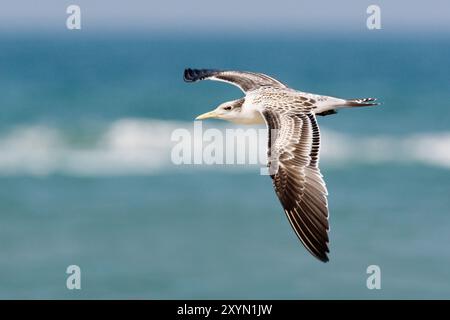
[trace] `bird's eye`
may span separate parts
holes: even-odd
[[[228,111],[232,109],[232,107],[230,106],[224,107],[225,108],[223,109]]]

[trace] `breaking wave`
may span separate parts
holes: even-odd
[[[180,122],[146,119],[121,119],[110,124],[97,134],[89,137],[88,142],[81,143],[70,133],[63,129],[44,125],[36,125],[16,127],[0,135],[0,175],[29,175],[38,176],[54,174],[60,174],[80,176],[148,175],[163,172],[169,172],[180,166],[175,165],[171,159],[171,152],[177,142],[172,140],[172,134],[177,129],[183,128],[193,134],[193,122]],[[414,163],[450,169],[450,132],[430,133],[423,133],[404,136],[354,136],[322,128],[322,139],[321,160],[324,165],[335,166],[346,166],[356,164],[365,164],[376,165],[390,163]],[[194,166],[182,165],[182,170],[194,170],[207,165]],[[240,170],[254,170],[254,166],[238,165]],[[225,125],[215,127],[221,131],[225,130]],[[203,139],[192,134],[193,139]]]

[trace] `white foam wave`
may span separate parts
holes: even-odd
[[[69,175],[86,176],[99,176],[149,174],[173,170],[176,166],[171,160],[171,151],[176,142],[170,140],[175,129],[185,128],[192,133],[194,123],[156,120],[122,119],[112,123],[98,136],[92,139],[89,145],[81,146],[75,143],[64,130],[41,125],[19,127],[0,135],[0,175],[31,175],[36,176],[60,173]],[[355,164],[416,163],[450,169],[450,132],[419,134],[400,137],[396,136],[352,136],[322,128],[322,143],[321,160],[324,165],[337,166],[346,166]],[[183,171],[208,166],[190,166],[184,165]],[[254,166],[243,165],[239,169],[255,170]],[[225,126],[215,127],[224,130]]]
[[[45,175],[57,173],[92,176],[135,174],[150,174],[170,164],[170,134],[173,130],[181,125],[174,122],[168,122],[152,120],[144,120],[124,119],[112,123],[100,136],[95,138],[91,145],[82,147],[70,143],[69,137],[61,130],[44,126],[19,127],[0,138],[0,175]]]

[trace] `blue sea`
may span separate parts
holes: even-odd
[[[108,34],[86,35],[82,32],[62,34],[0,34],[0,298],[51,299],[174,299],[256,298],[269,299],[423,299],[450,299],[450,41],[447,36],[407,35],[349,35],[303,34],[255,36],[245,35]],[[195,116],[243,94],[236,88],[219,82],[184,83],[181,76],[185,67],[249,70],[269,74],[302,91],[348,98],[378,97],[382,106],[347,110],[318,119],[323,135],[321,166],[329,191],[330,221],[330,262],[323,264],[312,257],[300,244],[286,219],[268,177],[259,174],[258,165],[175,165],[171,160],[172,134],[178,127],[192,130]],[[81,290],[67,290],[67,266],[76,264],[81,270]],[[369,265],[378,265],[381,271],[381,289],[369,290],[366,285]],[[203,125],[223,130],[231,125],[213,120]]]

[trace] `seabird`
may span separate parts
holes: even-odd
[[[310,253],[318,259],[324,262],[328,262],[329,226],[329,218],[326,186],[319,168],[320,131],[315,115],[326,115],[335,114],[339,108],[373,106],[377,105],[374,98],[357,99],[343,99],[298,91],[290,88],[281,82],[264,74],[251,72],[204,69],[189,69],[184,70],[184,81],[189,82],[195,82],[201,80],[214,80],[229,83],[238,87],[246,94],[244,98],[223,103],[213,110],[198,116],[196,120],[211,118],[223,119],[240,124],[266,124],[269,132],[268,147],[268,163],[269,173],[273,181],[274,188],[289,221],[291,226],[302,243]]]

